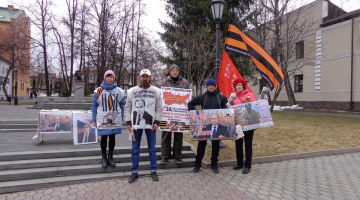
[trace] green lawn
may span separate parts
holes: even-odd
[[[301,114],[296,114],[280,112],[273,112],[272,115],[274,127],[259,129],[255,131],[253,143],[253,157],[259,157],[275,155],[288,154],[334,149],[354,147],[360,147],[360,118],[321,116]],[[236,160],[235,155],[235,143],[229,140],[225,140],[226,148],[220,149],[219,161],[231,160]],[[192,141],[190,135],[191,134],[184,134],[184,140],[189,143],[197,146],[197,141]],[[207,147],[206,153],[204,159],[206,161],[210,161],[211,151],[211,147]]]

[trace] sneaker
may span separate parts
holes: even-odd
[[[132,173],[131,177],[129,178],[128,183],[132,183],[136,181],[138,177],[138,173]]]
[[[156,170],[155,172],[151,172],[151,176],[153,180],[154,181],[159,181],[158,174],[157,176]]]
[[[177,158],[176,160],[177,164],[182,164],[182,158]]]
[[[214,173],[219,173],[219,171],[217,167],[218,166],[212,166],[211,169]]]
[[[168,159],[166,158],[162,158],[160,162],[161,165],[163,165],[167,163],[168,161]]]
[[[242,172],[244,174],[248,174],[250,172],[250,168],[247,168],[245,167]]]

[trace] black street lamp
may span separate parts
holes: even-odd
[[[17,76],[18,72],[17,74],[18,70],[18,65],[15,64],[14,66],[15,76],[15,94],[14,101],[14,105],[18,105],[18,98],[17,93],[18,85]]]
[[[209,4],[210,7],[212,12],[213,18],[216,24],[216,51],[215,70],[215,80],[217,81],[218,74],[220,62],[219,55],[219,39],[220,23],[222,18],[224,6],[225,6],[225,2],[222,0],[212,0]]]
[[[188,51],[185,47],[182,51],[183,56],[184,60],[184,77],[186,80],[187,76],[187,65],[186,60],[188,56]]]

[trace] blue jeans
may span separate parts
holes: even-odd
[[[145,129],[146,137],[147,137],[148,149],[149,154],[150,164],[149,168],[151,172],[153,172],[157,171],[157,161],[155,143],[156,145],[156,130],[154,131],[150,129]],[[138,173],[139,155],[141,139],[143,133],[143,129],[134,130],[134,133],[136,141],[132,141],[132,151],[131,153],[132,165],[131,169],[130,169],[132,173]]]

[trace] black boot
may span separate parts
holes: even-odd
[[[103,168],[108,167],[108,163],[107,156],[108,155],[104,154],[102,156],[102,167],[105,167]]]
[[[108,161],[110,167],[114,168],[116,165],[113,160],[113,155],[111,154],[109,154]]]

